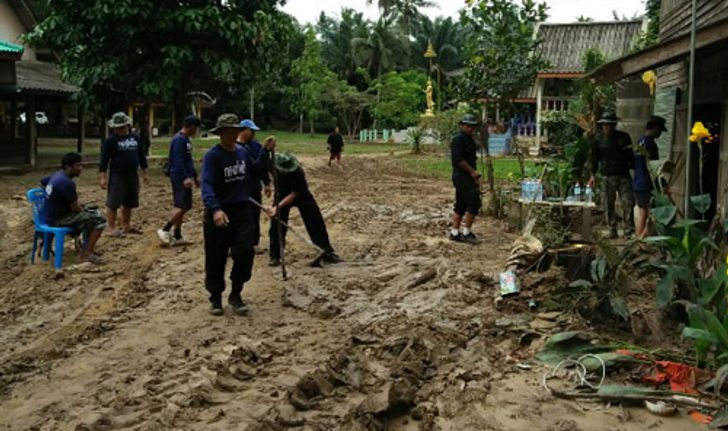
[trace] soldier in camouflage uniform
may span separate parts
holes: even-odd
[[[591,168],[592,176],[588,183],[594,188],[596,172],[601,173],[603,198],[607,222],[610,230],[610,238],[616,238],[618,225],[615,210],[615,205],[617,193],[620,197],[623,213],[624,231],[626,236],[632,236],[634,232],[634,199],[630,171],[634,164],[634,157],[631,138],[627,133],[617,130],[616,126],[619,120],[614,113],[605,112],[598,122],[601,132],[592,143],[591,158]]]

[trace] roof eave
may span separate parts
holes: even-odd
[[[602,65],[585,76],[596,82],[607,83],[654,68],[676,62],[685,57],[690,51],[690,35],[686,34],[660,43],[652,47],[614,60]],[[728,17],[698,30],[696,37],[696,48],[701,48],[723,40],[728,39]]]

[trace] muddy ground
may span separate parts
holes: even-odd
[[[204,288],[200,202],[189,217],[185,232],[196,244],[180,248],[160,248],[155,233],[171,205],[167,179],[157,172],[142,193],[142,206],[134,218],[147,235],[117,239],[103,236],[100,246],[107,264],[88,268],[70,250],[63,273],[56,273],[47,262],[28,264],[32,228],[24,190],[35,184],[40,173],[4,178],[0,196],[0,347],[0,425],[1,429],[72,430],[141,429],[217,429],[276,430],[295,426],[310,430],[603,430],[682,430],[697,427],[687,419],[652,417],[642,409],[554,400],[540,385],[545,368],[532,358],[548,333],[579,326],[573,319],[535,319],[524,303],[495,309],[496,288],[483,274],[501,270],[514,236],[498,220],[479,221],[474,231],[486,240],[478,247],[449,243],[445,238],[452,198],[448,183],[407,173],[383,158],[349,157],[343,171],[327,169],[320,160],[304,160],[311,186],[324,212],[334,245],[347,262],[317,270],[305,264],[317,254],[290,237],[290,280],[284,283],[262,255],[256,259],[254,278],[243,291],[253,310],[249,316],[210,317]],[[82,201],[103,204],[103,193],[95,184],[95,171],[89,168],[78,181]],[[538,335],[523,338],[524,327]]]

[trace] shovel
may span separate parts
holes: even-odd
[[[282,220],[278,215],[272,217],[263,206],[253,198],[249,198],[250,202],[262,210],[270,219],[275,221],[292,233],[298,238],[312,248],[319,252],[319,254],[309,265],[313,267],[321,267],[323,259],[327,252],[323,249],[314,243],[308,238],[302,235],[287,223]],[[282,232],[280,228],[278,232]],[[282,240],[280,243],[283,244]]]

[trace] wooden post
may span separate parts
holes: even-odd
[[[174,135],[178,129],[177,128],[176,106],[172,104],[172,112],[171,125],[169,137],[174,136]]]
[[[155,108],[153,104],[149,104],[148,121],[148,135],[150,139],[154,137],[153,133],[155,116]]]
[[[79,154],[83,154],[83,146],[85,138],[85,113],[83,108],[81,104],[79,104],[77,113],[78,121],[77,146],[77,151]]]
[[[38,149],[37,148],[37,132],[35,114],[35,97],[30,95],[26,107],[26,119],[28,126],[28,135],[30,156],[29,158],[31,167],[35,167],[37,162]]]
[[[249,107],[250,117],[251,121],[254,121],[254,108],[255,90],[254,86],[251,86],[249,95],[250,97],[249,103]]]
[[[536,82],[537,92],[536,120],[536,142],[537,146],[540,152],[541,137],[542,101],[544,82],[542,78],[537,78]]]

